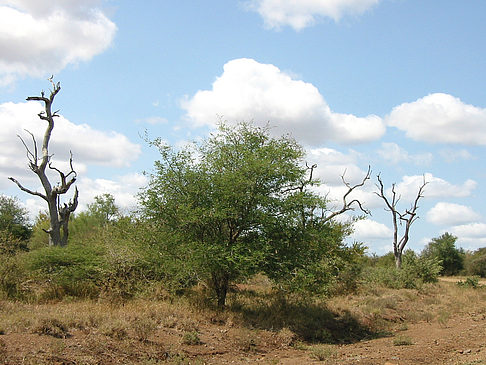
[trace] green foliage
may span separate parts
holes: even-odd
[[[399,289],[402,288],[418,288],[424,283],[432,283],[438,281],[438,277],[442,269],[440,261],[436,258],[430,258],[416,255],[412,250],[407,250],[403,255],[403,260],[401,269],[396,269],[394,261],[389,259],[393,257],[393,253],[385,255],[382,259],[377,259],[377,265],[366,268],[363,276],[366,283],[382,285],[389,288]]]
[[[219,306],[224,305],[226,294],[231,282],[245,278],[261,270],[278,282],[298,282],[299,287],[314,288],[327,280],[340,265],[333,262],[334,255],[339,261],[339,254],[335,252],[343,249],[342,240],[348,230],[346,225],[326,223],[318,213],[325,209],[325,200],[308,189],[319,182],[308,178],[309,170],[303,165],[304,149],[289,137],[271,138],[268,129],[253,127],[247,124],[240,124],[235,128],[221,125],[218,133],[198,144],[178,152],[167,146],[160,139],[150,142],[160,151],[161,159],[155,162],[155,171],[150,177],[150,183],[141,196],[144,216],[163,232],[163,239],[160,245],[161,252],[171,252],[173,257],[187,258],[186,265],[199,279],[205,281],[217,296]]]
[[[27,269],[36,279],[46,281],[51,287],[55,287],[61,291],[61,296],[65,295],[86,297],[95,296],[97,291],[97,287],[101,284],[102,272],[102,262],[103,252],[100,247],[93,246],[77,245],[73,244],[66,247],[48,247],[39,249],[28,253],[25,257],[25,264]]]
[[[462,287],[471,288],[475,289],[481,287],[478,277],[468,277],[463,281],[461,281],[457,282],[457,285]]]
[[[96,218],[100,223],[105,224],[112,221],[120,215],[119,209],[115,203],[115,199],[112,194],[107,193],[103,193],[105,194],[94,196],[94,202],[88,205],[88,214]]]
[[[0,255],[5,254],[11,255],[19,251],[23,251],[27,250],[27,240],[31,237],[32,231],[28,218],[27,211],[21,207],[17,198],[0,195]]]
[[[441,261],[443,267],[440,274],[449,276],[458,274],[464,267],[464,252],[456,248],[455,245],[457,239],[458,238],[446,232],[439,237],[435,238],[426,246],[422,252],[422,256],[429,258],[435,258]]]
[[[486,246],[485,248],[481,248],[472,253],[467,253],[465,259],[465,270],[466,274],[471,275],[475,275],[484,278],[486,277]]]
[[[0,299],[5,298],[15,299],[21,297],[21,283],[25,280],[26,274],[20,262],[19,257],[15,256],[4,256],[0,255]]]

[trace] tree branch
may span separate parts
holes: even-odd
[[[341,209],[332,213],[324,219],[324,222],[328,221],[337,216],[347,211],[354,211],[353,203],[356,203],[361,211],[367,215],[371,215],[371,212],[363,207],[361,203],[358,199],[354,199],[349,202],[347,200],[348,197],[356,188],[364,186],[367,180],[369,180],[371,175],[371,166],[369,166],[366,174],[360,183],[352,186],[350,183],[346,181],[345,177],[346,169],[341,177],[343,183],[349,190],[344,194],[342,199],[343,201],[343,205]]]
[[[28,193],[32,195],[38,196],[47,201],[48,201],[47,197],[43,194],[36,191],[33,191],[21,185],[16,179],[12,177],[8,177],[8,179],[15,183],[20,189],[21,190]]]

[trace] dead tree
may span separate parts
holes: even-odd
[[[41,156],[39,153],[35,137],[31,132],[27,131],[31,136],[33,145],[30,149],[20,135],[19,137],[26,150],[30,170],[34,172],[39,178],[44,189],[44,193],[28,189],[13,177],[9,177],[21,190],[32,195],[39,196],[47,202],[48,206],[50,222],[50,228],[45,232],[49,234],[49,245],[54,246],[66,246],[68,238],[68,225],[70,214],[76,209],[78,202],[78,190],[76,187],[73,198],[67,203],[61,204],[61,195],[66,194],[71,186],[75,183],[77,176],[76,172],[73,167],[72,152],[69,161],[70,171],[66,174],[61,171],[52,165],[51,159],[52,155],[49,154],[49,143],[54,125],[54,118],[59,116],[58,111],[52,112],[51,108],[55,97],[60,90],[60,83],[55,84],[51,77],[49,80],[52,86],[49,97],[46,97],[43,90],[40,96],[28,97],[27,101],[40,101],[44,103],[44,110],[38,114],[40,119],[49,123],[44,134],[42,145]],[[46,172],[47,167],[50,171],[55,171],[59,175],[60,181],[54,187],[50,182]]]
[[[385,210],[391,211],[394,230],[393,239],[393,247],[396,267],[400,270],[402,262],[402,254],[407,243],[408,243],[410,230],[411,225],[419,218],[417,214],[419,200],[423,197],[423,191],[427,183],[424,176],[422,185],[420,186],[415,199],[410,209],[404,211],[404,213],[400,213],[397,209],[397,205],[401,197],[396,193],[395,184],[392,184],[391,193],[391,200],[385,195],[383,183],[379,173],[377,177],[378,182],[377,186],[379,191],[374,193],[384,200],[386,206]],[[398,234],[399,226],[404,225],[404,231],[402,237],[398,241]]]

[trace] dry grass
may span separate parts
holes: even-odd
[[[316,298],[302,301],[297,298],[285,298],[271,291],[265,283],[253,284],[230,294],[230,307],[223,313],[202,305],[195,308],[189,299],[157,300],[137,299],[115,304],[105,301],[60,302],[49,304],[29,304],[0,301],[0,358],[10,359],[11,364],[20,363],[20,358],[26,364],[73,363],[91,364],[106,363],[156,364],[160,363],[189,364],[204,363],[204,357],[212,356],[209,349],[221,346],[232,356],[256,357],[263,351],[301,351],[302,355],[325,361],[332,361],[338,344],[354,342],[395,333],[392,343],[400,346],[411,344],[412,340],[403,337],[409,325],[419,322],[432,322],[446,328],[450,319],[461,313],[486,314],[486,290],[460,287],[452,283],[443,282],[436,285],[425,286],[419,290],[397,290],[380,288],[326,300]],[[15,353],[12,348],[22,348],[21,353]]]

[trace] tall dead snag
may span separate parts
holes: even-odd
[[[378,183],[377,186],[380,192],[375,192],[375,194],[382,198],[386,205],[385,210],[390,211],[392,215],[393,224],[394,228],[393,243],[394,254],[396,266],[399,270],[401,268],[403,251],[409,239],[410,226],[419,218],[417,212],[419,199],[423,197],[423,191],[427,183],[424,176],[422,185],[420,186],[415,199],[410,209],[404,211],[404,213],[400,213],[397,209],[397,205],[400,199],[395,190],[395,184],[392,184],[391,193],[391,202],[385,194],[383,183],[379,174],[377,176]],[[401,227],[404,223],[405,226],[403,235],[398,241],[398,234],[399,224]]]
[[[41,154],[40,156],[34,135],[28,131],[32,139],[32,149],[28,147],[25,141],[19,135],[19,137],[27,152],[27,157],[29,161],[29,167],[39,178],[44,189],[44,193],[31,190],[25,187],[14,178],[9,177],[21,190],[35,196],[39,196],[47,202],[48,206],[50,222],[50,228],[45,232],[49,234],[49,244],[52,246],[66,246],[68,238],[68,223],[70,215],[76,209],[78,202],[78,190],[76,187],[74,196],[68,203],[61,204],[60,199],[61,195],[66,194],[70,187],[75,183],[77,175],[73,167],[72,152],[69,161],[70,171],[66,174],[61,171],[52,165],[51,159],[52,155],[49,154],[49,143],[54,125],[54,118],[59,116],[58,111],[52,112],[51,107],[55,97],[60,90],[60,83],[55,84],[51,77],[49,80],[52,86],[50,96],[46,97],[43,90],[40,96],[28,97],[26,101],[40,101],[44,103],[44,110],[38,114],[39,118],[48,123],[43,139]],[[47,166],[51,170],[57,172],[61,180],[53,187],[46,173]]]

